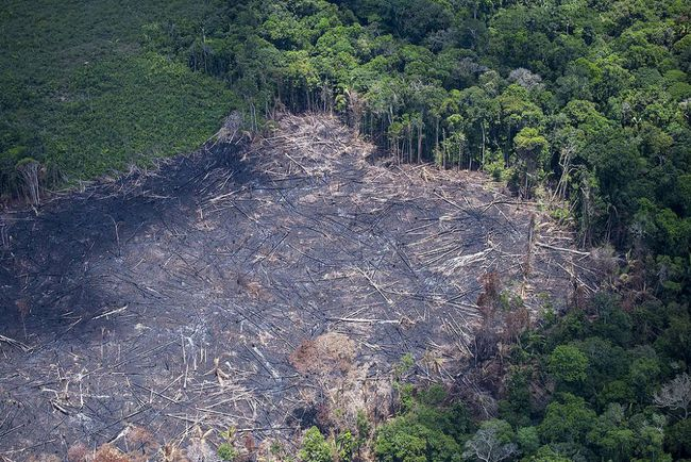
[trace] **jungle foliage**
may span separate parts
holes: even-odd
[[[303,0],[291,1],[221,3],[202,22],[155,22],[144,27],[144,47],[227,83],[243,103],[249,124],[255,127],[278,109],[335,111],[365,135],[406,162],[434,161],[442,166],[487,170],[523,197],[564,199],[576,221],[584,245],[609,241],[619,245],[645,245],[662,255],[688,254],[690,174],[689,2],[679,0],[590,2],[586,0],[532,2],[446,1],[421,0],[409,1],[354,0],[342,2]]]
[[[23,195],[22,166],[39,162],[43,187],[100,174],[159,156],[193,149],[215,131],[222,116],[234,107],[244,113],[248,129],[256,130],[277,111],[331,111],[402,162],[434,162],[443,168],[483,169],[522,198],[547,204],[554,216],[574,226],[584,247],[613,245],[616,264],[608,292],[556,316],[547,308],[543,323],[522,335],[505,364],[501,399],[495,419],[471,419],[454,398],[418,396],[368,438],[341,452],[313,429],[300,456],[305,460],[353,459],[367,446],[378,460],[392,462],[477,460],[574,461],[685,460],[690,458],[689,354],[690,350],[690,3],[685,0],[393,0],[158,1],[109,3],[98,0],[84,8],[74,3],[5,2],[0,20],[0,194]]]
[[[133,165],[145,166],[154,158],[193,151],[218,129],[219,123],[234,105],[234,95],[221,81],[191,70],[183,63],[170,61],[160,54],[146,52],[139,44],[144,25],[152,21],[175,17],[179,21],[199,22],[210,10],[204,3],[179,1],[113,2],[99,0],[87,2],[55,2],[40,0],[35,2],[5,1],[0,9],[0,149],[0,198],[25,195],[28,188],[17,169],[29,158],[40,163],[39,177],[42,189],[60,187],[78,180],[87,180],[107,173],[126,170]]]

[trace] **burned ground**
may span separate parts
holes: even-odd
[[[571,248],[571,234],[559,230],[531,204],[522,204],[501,194],[481,173],[439,171],[429,166],[399,166],[373,160],[370,147],[329,116],[285,116],[272,133],[253,142],[218,143],[192,155],[171,160],[152,172],[137,171],[117,180],[103,182],[52,200],[37,211],[7,212],[1,216],[0,293],[0,452],[17,459],[35,451],[64,454],[77,441],[92,447],[107,442],[122,443],[129,428],[144,427],[159,441],[183,442],[193,429],[225,429],[232,425],[260,440],[275,436],[289,442],[299,428],[314,423],[327,407],[348,425],[360,409],[372,414],[387,412],[392,367],[408,352],[418,361],[413,377],[453,381],[471,358],[473,334],[483,316],[477,305],[487,274],[496,274],[504,299],[520,297],[532,315],[548,304],[560,308],[577,285],[588,291],[595,286],[586,255]]]

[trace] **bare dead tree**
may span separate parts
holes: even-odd
[[[534,246],[535,242],[535,227],[536,215],[532,214],[530,218],[527,236],[527,242],[525,258],[523,265],[523,272],[524,278],[528,278],[531,272],[532,256]]]
[[[3,248],[8,248],[10,247],[10,243],[8,233],[7,231],[8,227],[5,223],[1,215],[0,217],[0,247]]]
[[[662,386],[661,390],[654,395],[654,403],[659,407],[674,410],[683,410],[685,419],[688,417],[690,408],[690,388],[691,386],[690,377],[686,372],[677,376],[672,380]]]
[[[690,109],[692,106],[692,104],[690,104],[690,98],[687,98],[686,100],[681,103],[680,104],[680,109],[682,109],[683,115],[684,115],[688,125],[692,124],[690,117],[690,113],[691,113]]]
[[[20,174],[24,182],[25,191],[33,206],[38,206],[40,199],[40,191],[38,174],[40,165],[36,160],[30,160],[27,162],[23,162],[17,165],[16,169]]]
[[[15,301],[15,304],[20,315],[23,327],[24,333],[24,337],[27,338],[28,334],[26,324],[26,320],[27,316],[31,313],[31,306],[30,299],[26,296]]]
[[[572,169],[572,162],[578,150],[575,133],[571,133],[567,140],[566,145],[561,148],[559,164],[562,171],[561,175],[553,195],[553,201],[557,198],[561,199],[565,199],[567,195],[567,187],[569,183],[570,176]]]
[[[233,142],[236,136],[242,125],[242,116],[238,111],[234,111],[224,119],[222,126],[216,134],[215,136],[217,140],[223,143],[229,144]]]
[[[540,75],[532,73],[532,72],[524,68],[518,68],[511,71],[508,79],[513,82],[519,85],[528,90],[537,89],[543,88],[544,84],[542,83],[542,79]]]
[[[488,426],[477,431],[473,437],[465,444],[465,450],[463,456],[466,459],[474,458],[484,462],[499,462],[509,458],[518,452],[518,448],[516,444],[512,443],[503,443],[499,430],[493,426]]]
[[[498,275],[494,272],[489,272],[482,277],[483,290],[477,300],[477,306],[482,318],[481,327],[475,335],[473,339],[473,353],[476,364],[491,358],[497,353],[499,337],[494,331],[494,327],[497,315],[500,305],[500,292]]]
[[[483,291],[479,296],[477,302],[478,307],[483,319],[484,326],[491,326],[498,308],[500,291],[499,284],[499,278],[496,272],[488,272],[482,277]]]
[[[508,343],[512,342],[516,342],[520,343],[521,334],[528,329],[530,325],[530,314],[526,307],[522,305],[514,310],[506,313],[504,317],[505,323],[505,328],[503,332],[504,341]]]
[[[348,99],[348,108],[351,118],[351,126],[356,129],[360,129],[362,119],[364,110],[365,102],[361,96],[355,90],[351,89],[346,89],[345,93]]]
[[[584,176],[582,179],[580,187],[582,212],[581,217],[580,229],[582,236],[582,247],[586,247],[591,245],[592,222],[596,212],[594,202],[592,189],[588,179]]]
[[[328,81],[322,83],[320,90],[320,96],[322,100],[322,111],[331,115],[333,112],[333,107],[334,97],[332,88]]]

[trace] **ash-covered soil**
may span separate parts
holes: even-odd
[[[92,447],[108,442],[125,445],[127,431],[143,426],[159,441],[183,445],[191,433],[234,426],[260,441],[275,437],[288,441],[327,413],[338,423],[352,423],[358,409],[375,416],[388,412],[393,366],[408,352],[418,361],[409,379],[458,380],[474,353],[473,334],[482,317],[477,304],[486,274],[496,273],[505,301],[519,296],[532,315],[546,305],[563,306],[576,285],[595,286],[586,255],[573,249],[569,233],[559,230],[532,206],[502,195],[481,173],[440,171],[430,166],[398,166],[372,160],[372,148],[329,116],[282,117],[275,132],[249,142],[218,143],[190,156],[177,158],[151,172],[139,172],[54,199],[36,211],[10,212],[1,215],[0,282],[0,453],[16,461],[38,452],[63,454],[77,441]]]

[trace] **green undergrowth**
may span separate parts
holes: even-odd
[[[116,3],[98,0],[89,2],[4,2],[0,17],[0,181],[0,194],[18,194],[19,186],[15,166],[22,158],[31,157],[46,165],[44,185],[53,186],[80,179],[88,179],[134,163],[145,164],[156,157],[173,155],[195,149],[218,129],[221,119],[236,106],[234,95],[223,82],[193,71],[183,63],[171,61],[140,46],[144,26],[152,22],[183,21],[199,24],[214,6],[211,2],[156,1],[138,2],[128,0]]]

